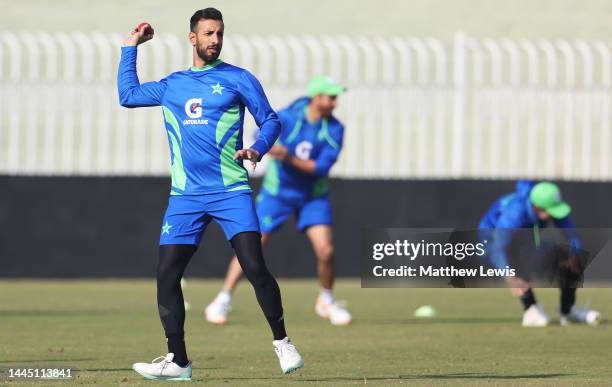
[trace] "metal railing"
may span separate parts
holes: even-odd
[[[432,38],[340,36],[226,36],[221,59],[250,70],[260,79],[274,107],[279,109],[303,93],[308,79],[315,74],[327,74],[349,87],[349,92],[342,96],[336,114],[346,127],[343,154],[331,173],[336,176],[367,178],[503,178],[526,177],[589,180],[612,180],[611,77],[611,44],[605,41],[476,39],[459,32],[451,43]],[[116,72],[122,35],[101,33],[0,33],[0,174],[87,175],[164,175],[168,173],[168,149],[160,108],[124,109],[117,104]],[[139,48],[138,68],[141,82],[159,79],[174,71],[187,68],[191,62],[191,46],[177,36],[161,34]],[[245,138],[250,142],[255,124],[249,116]]]

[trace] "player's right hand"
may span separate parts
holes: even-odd
[[[138,25],[131,33],[131,34],[128,38],[124,40],[124,46],[136,46],[145,42],[152,39],[154,35],[154,29],[149,23],[143,22]]]

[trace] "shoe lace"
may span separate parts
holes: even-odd
[[[298,353],[296,348],[291,342],[287,342],[275,348],[278,352],[281,358],[287,354],[289,353],[294,354]]]
[[[333,303],[336,305],[342,308],[346,308],[347,306],[347,301],[345,300],[337,300]]]
[[[167,366],[171,363],[171,358],[167,355],[163,355],[165,356],[160,356],[156,358],[151,361],[151,364],[155,364],[161,367],[161,372],[163,372]]]
[[[224,312],[227,312],[231,311],[232,308],[230,303],[226,303],[215,300],[216,307],[220,310]]]
[[[295,346],[291,343],[288,343],[288,344],[283,347],[285,347],[285,351],[292,354],[297,354],[297,350]]]
[[[586,307],[577,307],[573,309],[570,314],[574,314],[574,316],[578,319],[582,320],[586,320],[589,309]]]
[[[336,300],[331,304],[330,303],[329,307],[338,311],[343,311],[343,312],[347,311],[347,302],[344,300]]]

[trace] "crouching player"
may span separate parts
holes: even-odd
[[[569,242],[569,256],[560,263],[560,269],[570,277],[577,278],[582,277],[582,270],[577,256],[582,248],[582,242],[569,216],[571,208],[566,202],[562,201],[560,191],[557,185],[549,182],[536,182],[524,180],[517,183],[516,192],[505,195],[498,199],[487,212],[479,224],[480,235],[489,241],[488,257],[492,264],[498,268],[502,268],[508,265],[508,250],[513,237],[513,231],[522,228],[533,228],[537,237],[540,228],[545,227],[547,223],[551,222],[561,229]],[[545,326],[549,323],[549,319],[543,309],[538,305],[532,288],[526,278],[522,278],[516,277],[508,277],[507,282],[512,289],[512,293],[520,297],[524,310],[522,325],[528,327],[540,327]],[[575,286],[560,288],[560,319],[561,325],[568,325],[572,323],[583,323],[594,325],[598,323],[600,316],[599,312],[575,306],[576,290]]]
[[[336,104],[336,99],[345,89],[327,77],[319,76],[308,82],[307,97],[300,98],[278,113],[281,122],[282,130],[278,143],[270,149],[269,154],[272,158],[265,175],[262,190],[258,196],[256,208],[262,233],[262,244],[266,245],[274,232],[294,213],[297,217],[297,228],[305,233],[310,241],[318,261],[318,272],[321,288],[314,308],[318,315],[329,320],[333,325],[345,325],[351,323],[351,315],[341,304],[336,301],[332,293],[334,275],[333,268],[332,214],[328,196],[327,177],[341,150],[343,138],[343,126],[332,114]],[[235,255],[231,261],[222,290],[205,311],[206,320],[215,324],[225,324],[231,303],[231,295],[242,275],[241,267]]]

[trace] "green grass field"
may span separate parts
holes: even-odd
[[[348,300],[355,322],[349,327],[334,327],[313,314],[313,301],[318,287],[315,281],[281,281],[289,333],[305,358],[306,368],[289,376],[282,375],[272,349],[270,333],[249,285],[244,284],[237,290],[230,322],[226,327],[210,326],[204,320],[200,311],[218,288],[221,282],[188,280],[185,295],[193,307],[187,316],[186,328],[189,354],[194,362],[193,380],[199,384],[220,385],[352,385],[369,384],[386,385],[405,384],[429,386],[434,385],[612,385],[612,371],[609,354],[612,335],[611,325],[558,327],[556,313],[558,292],[553,289],[542,289],[536,293],[548,312],[555,317],[554,325],[543,329],[525,329],[520,326],[520,306],[505,289],[452,290],[448,289],[360,289],[358,281],[340,281],[337,286],[338,298]],[[166,351],[154,300],[155,289],[153,281],[3,281],[0,287],[0,385],[58,385],[62,384],[143,385],[156,383],[143,380],[130,369],[134,361],[149,361]],[[10,368],[44,368],[72,368],[77,377],[68,381],[8,381],[6,371]],[[579,292],[579,302],[589,301],[606,316],[612,315],[612,289],[584,289]],[[413,310],[424,303],[438,308],[439,316],[429,321],[413,318]]]

